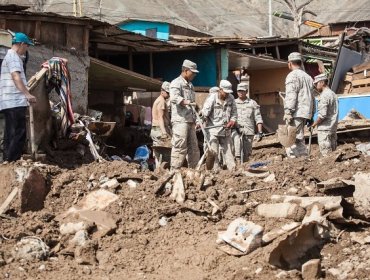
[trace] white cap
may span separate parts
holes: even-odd
[[[209,92],[210,94],[217,93],[218,92],[220,88],[216,86],[215,86],[211,88],[210,87]]]
[[[288,61],[302,61],[302,57],[300,53],[298,52],[294,52],[290,53],[288,57]]]
[[[247,83],[243,82],[241,83],[239,83],[237,87],[237,91],[248,91],[248,89],[249,85]]]
[[[233,93],[232,86],[232,84],[227,80],[221,80],[220,83],[219,88],[223,90],[224,92],[229,93]]]
[[[195,73],[199,73],[199,71],[197,69],[197,64],[189,60],[185,59],[183,62],[183,65],[182,66],[189,69],[190,70]]]
[[[320,74],[314,77],[314,84],[318,83],[319,81],[323,81],[328,80],[327,76],[324,74]]]
[[[170,91],[170,83],[167,81],[166,81],[162,83],[161,89],[167,92],[168,94]]]

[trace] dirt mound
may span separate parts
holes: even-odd
[[[277,148],[256,150],[251,162],[234,172],[222,171],[218,173],[183,170],[182,175],[185,187],[186,199],[183,204],[178,204],[169,196],[168,185],[158,189],[164,177],[169,176],[167,171],[140,171],[140,166],[120,161],[87,164],[72,170],[41,164],[37,166],[51,186],[41,211],[20,213],[15,200],[7,212],[0,219],[0,275],[5,278],[16,279],[45,279],[49,278],[68,279],[253,279],[270,279],[278,276],[282,279],[295,279],[301,277],[298,270],[284,271],[268,264],[271,251],[275,245],[271,243],[241,257],[231,256],[216,248],[217,233],[227,228],[231,221],[240,217],[264,227],[265,232],[278,228],[293,221],[282,218],[266,218],[256,215],[255,209],[258,204],[271,202],[271,196],[288,194],[303,197],[323,196],[317,186],[318,182],[338,177],[349,181],[357,171],[370,172],[370,158],[357,153],[354,144],[344,144],[331,157],[319,158],[318,146],[314,145],[312,159],[285,159],[283,149]],[[334,235],[323,247],[321,254],[324,275],[328,278],[342,277],[364,279],[366,272],[370,246],[354,241],[353,231],[368,231],[357,225],[335,225]],[[72,235],[62,235],[60,226],[67,221],[60,218],[72,207],[77,211],[86,206],[89,195],[99,190],[102,183],[107,186],[106,190],[118,196],[104,209],[99,208],[99,201],[89,207],[88,211],[105,211],[117,226],[102,234],[99,228],[87,223],[85,230],[87,235],[84,247],[87,251],[79,251],[71,245]],[[45,260],[15,260],[13,251],[18,241],[27,236],[37,236],[50,248],[49,257]],[[33,165],[29,162],[18,162],[10,167]],[[257,177],[267,171],[271,178]],[[258,168],[249,169],[251,163]],[[92,258],[84,260],[92,252]],[[333,276],[337,271],[339,276]]]

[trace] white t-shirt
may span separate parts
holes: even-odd
[[[20,72],[21,78],[24,84],[27,85],[27,83],[23,67],[23,62],[19,55],[14,50],[10,49],[7,53],[3,60],[1,68],[0,85],[0,110],[19,107],[24,107],[28,106],[28,102],[24,94],[17,89],[10,73],[16,72]]]

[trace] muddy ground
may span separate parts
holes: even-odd
[[[69,169],[64,169],[54,165],[40,165],[39,168],[46,177],[51,189],[45,200],[44,210],[20,214],[14,202],[6,213],[6,217],[0,218],[0,278],[13,279],[215,279],[301,279],[300,270],[282,270],[268,264],[268,258],[273,244],[262,247],[247,255],[239,257],[229,255],[218,249],[216,243],[218,231],[225,230],[230,222],[239,217],[243,217],[264,227],[265,232],[291,221],[280,219],[267,219],[255,215],[255,207],[261,203],[268,203],[272,194],[291,194],[299,196],[308,196],[323,195],[316,186],[317,182],[337,177],[350,180],[357,171],[370,172],[370,158],[358,154],[355,148],[355,143],[341,144],[336,153],[326,158],[320,158],[317,145],[313,145],[313,151],[310,159],[285,159],[283,148],[267,148],[256,150],[250,162],[235,172],[222,171],[218,173],[205,172],[211,185],[201,189],[186,178],[187,169],[182,171],[186,182],[186,202],[181,206],[164,194],[156,196],[154,191],[158,183],[167,172],[140,171],[139,165],[118,161],[86,164]],[[62,237],[59,230],[60,224],[55,218],[72,206],[78,204],[88,193],[100,187],[91,183],[103,177],[116,178],[120,184],[114,191],[120,198],[104,209],[117,220],[117,229],[103,237],[89,236],[97,244],[96,263],[87,265],[77,263],[72,253],[68,251],[66,238]],[[370,245],[356,243],[350,236],[351,232],[368,233],[368,228],[362,226],[334,225],[330,238],[319,252],[322,263],[323,278],[328,279],[367,279],[370,267]],[[45,260],[15,260],[11,254],[18,240],[26,236],[38,236],[51,248],[50,256]],[[267,166],[258,168],[275,174],[276,181],[265,183],[262,179],[246,177],[244,172],[252,162],[268,162]],[[212,208],[207,199],[214,201],[221,208],[218,214],[211,216]],[[335,278],[328,270],[339,267],[347,269]],[[126,181],[131,178],[141,183],[135,188],[129,187]],[[239,191],[268,187],[269,189],[243,194]],[[159,221],[164,215],[167,220],[167,225],[160,225]],[[20,161],[9,168],[32,163]]]

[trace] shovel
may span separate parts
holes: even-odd
[[[296,139],[296,129],[295,125],[292,125],[286,121],[285,125],[280,125],[278,126],[277,135],[279,141],[283,146],[287,148],[292,146],[295,143]],[[285,101],[285,99],[282,94],[283,93],[279,92],[280,97]]]
[[[203,134],[207,148],[205,153],[206,155],[200,159],[200,160],[197,165],[199,171],[200,166],[205,159],[206,159],[206,165],[209,170],[213,165],[215,158],[215,156],[213,152],[212,151],[209,140],[201,119],[199,115],[193,106],[189,105],[193,111],[199,124]]]
[[[313,128],[311,127],[309,127],[309,131],[310,133],[309,137],[308,152],[308,156],[310,156],[311,150],[311,144],[312,140]]]

